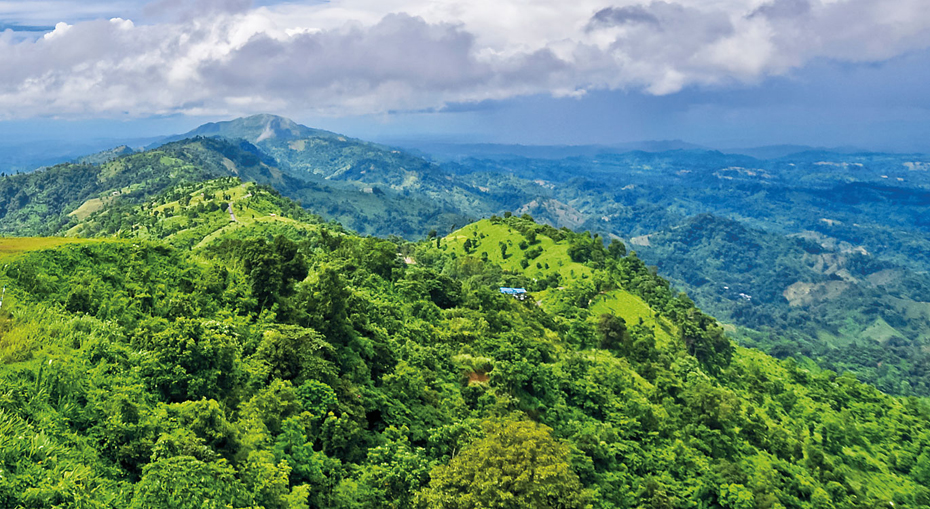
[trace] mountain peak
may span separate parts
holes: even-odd
[[[259,114],[226,121],[207,123],[185,134],[173,138],[169,141],[197,136],[236,138],[243,139],[252,143],[258,143],[269,139],[287,140],[314,137],[324,137],[328,138],[338,136],[333,133],[304,126],[288,118],[270,114]]]

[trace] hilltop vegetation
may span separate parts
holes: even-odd
[[[65,233],[70,236],[93,237],[132,237],[144,239],[161,239],[176,247],[188,249],[208,245],[215,239],[238,234],[240,229],[249,230],[259,225],[267,226],[266,231],[273,231],[282,228],[311,229],[322,221],[292,201],[282,197],[272,187],[242,182],[239,178],[226,177],[198,183],[180,184],[167,190],[153,199],[136,206],[130,202],[121,202],[91,213]]]
[[[813,370],[729,344],[718,324],[616,242],[606,246],[594,237],[535,223],[528,217],[498,217],[414,244],[362,237],[299,217],[300,228],[260,220],[247,227],[219,230],[213,242],[190,250],[181,229],[165,236],[184,249],[141,238],[78,243],[12,255],[0,274],[8,290],[0,319],[0,505],[7,507],[426,507],[592,507],[853,508],[930,505],[930,410],[924,400],[889,397],[847,375]],[[208,206],[211,192],[253,191],[251,198],[229,196],[245,209],[261,189],[218,180],[199,190],[189,186],[139,208],[148,212],[190,198],[188,210]],[[498,286],[527,287],[532,298],[522,302],[499,293]]]
[[[414,236],[424,228],[449,228],[452,224],[468,222],[466,215],[437,196],[409,196],[409,190],[327,180],[316,174],[292,171],[245,140],[195,137],[174,142],[143,152],[130,154],[98,164],[80,163],[60,165],[36,172],[0,178],[0,233],[23,235],[46,235],[68,231],[92,213],[111,207],[130,207],[140,205],[157,197],[171,188],[182,184],[195,185],[201,182],[222,177],[235,177],[245,181],[267,185],[330,220],[337,220],[358,231]]]

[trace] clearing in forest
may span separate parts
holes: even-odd
[[[88,239],[65,237],[0,237],[0,262],[5,262],[25,252],[55,248],[67,244],[72,244],[94,242],[100,242],[102,239]]]

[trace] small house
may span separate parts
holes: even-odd
[[[500,292],[506,295],[510,295],[517,299],[521,301],[525,300],[527,296],[527,291],[523,288],[517,288],[501,287]]]

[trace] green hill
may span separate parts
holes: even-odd
[[[458,214],[474,217],[486,216],[501,209],[500,197],[492,195],[489,189],[466,182],[451,173],[444,171],[436,164],[401,150],[299,125],[288,119],[271,115],[256,115],[230,121],[207,124],[180,137],[208,136],[244,140],[254,145],[297,177],[316,176],[326,180],[328,184],[340,183],[347,188],[371,192],[377,189],[379,193],[396,193],[405,200],[422,200]],[[403,205],[399,204],[395,212],[405,211]],[[380,228],[373,231],[380,233],[391,233]],[[429,229],[410,233],[422,235]],[[452,222],[443,224],[447,231]]]
[[[91,214],[113,204],[139,205],[180,184],[194,184],[221,177],[237,177],[243,181],[269,185],[329,220],[336,220],[359,232],[416,236],[436,228],[448,230],[452,224],[466,222],[469,217],[450,204],[423,194],[408,196],[410,190],[373,187],[364,183],[328,181],[315,174],[291,171],[247,141],[205,137],[196,137],[167,144],[144,152],[127,155],[99,164],[65,164],[31,173],[0,178],[0,233],[23,235],[48,234],[67,231]]]
[[[577,237],[569,232],[538,224],[527,218],[495,218],[479,221],[454,232],[438,242],[440,249],[454,257],[477,256],[492,263],[513,274],[520,274],[526,279],[533,298],[539,305],[547,309],[564,306],[564,295],[574,295],[580,291],[589,295],[587,301],[580,304],[595,314],[613,313],[629,323],[642,323],[648,325],[660,340],[668,342],[676,331],[668,320],[658,318],[643,300],[626,290],[614,288],[592,293],[592,288],[600,282],[594,278],[595,269],[575,259],[580,258],[572,248],[578,244],[569,240]]]
[[[0,318],[0,507],[201,507],[204,500],[217,507],[397,507],[722,507],[922,507],[930,504],[930,408],[925,400],[890,397],[848,375],[812,370],[729,344],[718,324],[616,242],[607,247],[593,237],[537,224],[527,217],[492,218],[416,244],[362,237],[317,222],[264,187],[225,178],[197,185],[181,184],[131,210],[110,207],[90,214],[82,224],[103,234],[110,215],[142,221],[130,240],[17,239],[0,241],[0,278],[7,291]],[[532,297],[522,302],[498,291],[501,286],[525,286]],[[212,230],[212,241],[194,244],[186,232]],[[232,202],[237,221],[215,205]],[[238,216],[256,214],[239,228]],[[541,251],[523,264],[534,247]]]
[[[194,194],[210,180],[229,178],[267,186],[304,207],[311,214],[363,234],[418,239],[433,231],[442,236],[479,218],[507,210],[532,214],[543,222],[629,241],[646,260],[736,332],[741,342],[780,357],[810,357],[822,368],[851,372],[889,393],[929,395],[930,356],[927,351],[930,292],[927,227],[928,203],[926,161],[915,155],[805,153],[768,161],[701,150],[583,154],[559,160],[503,156],[438,164],[398,149],[302,126],[279,116],[262,115],[204,126],[140,154],[119,150],[28,174],[0,178],[0,235],[122,235],[165,240],[179,247],[202,247],[233,231],[246,235],[253,215],[275,223],[275,231],[292,235],[293,226],[270,218],[271,211],[251,211],[232,222],[221,197],[200,203]],[[542,235],[539,244],[520,249],[520,239],[486,225],[456,232],[463,244],[471,235],[469,250],[535,281],[594,277],[585,263],[564,260],[568,247]],[[626,294],[610,290],[588,297],[591,306],[626,306],[654,328],[659,340],[671,333]],[[545,308],[558,303],[565,293],[556,286],[534,290]],[[189,208],[175,192],[193,193]]]
[[[204,247],[220,237],[226,237],[261,226],[265,229],[311,229],[322,220],[317,216],[313,216],[290,200],[282,197],[271,187],[241,181],[233,176],[190,184],[180,184],[167,190],[157,197],[142,204],[121,203],[103,207],[83,217],[79,223],[68,229],[65,235],[83,237],[114,236],[164,240],[175,247],[194,248]]]

